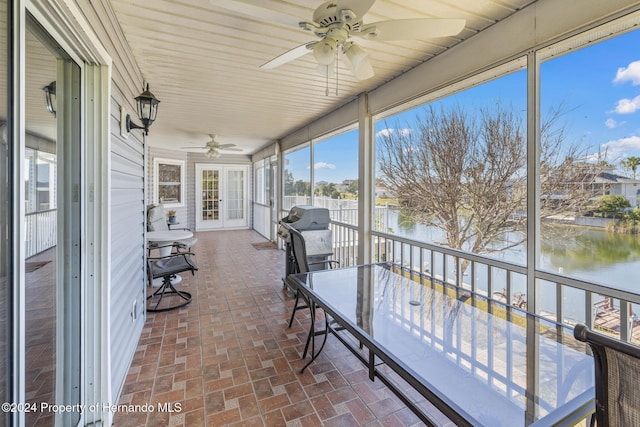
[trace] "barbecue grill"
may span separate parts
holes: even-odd
[[[285,275],[293,274],[299,271],[293,255],[289,228],[294,228],[302,233],[306,244],[306,250],[309,263],[326,260],[328,256],[333,254],[331,231],[329,228],[330,217],[328,209],[305,205],[298,205],[292,207],[288,215],[280,220],[278,234],[285,241],[286,256]],[[316,269],[322,268],[319,265]]]

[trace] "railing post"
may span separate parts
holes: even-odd
[[[626,302],[627,301],[620,300],[620,340],[628,342],[630,337],[629,334],[629,307],[630,303]]]
[[[57,237],[57,209],[50,209],[50,210],[31,213],[25,215],[26,240],[25,241],[25,258],[31,257],[56,245]]]

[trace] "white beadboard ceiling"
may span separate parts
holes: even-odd
[[[296,46],[319,39],[313,34],[298,27],[298,21],[311,21],[314,11],[323,1],[240,0],[111,0],[112,7],[143,75],[151,90],[161,101],[157,120],[152,126],[147,141],[153,146],[178,150],[182,147],[193,147],[196,153],[215,133],[217,142],[235,144],[249,155],[273,140],[283,137],[354,99],[359,93],[368,92],[534,2],[528,0],[377,0],[363,19],[365,24],[382,20],[414,18],[462,18],[466,20],[465,28],[457,36],[423,40],[384,42],[358,39],[358,44],[369,53],[375,76],[358,82],[340,62],[336,95],[336,80],[328,81],[330,92],[326,95],[327,79],[316,72],[317,65],[312,53],[274,69],[259,69],[260,65]],[[42,87],[55,79],[55,59],[28,33],[28,63],[32,65],[28,74],[28,104],[30,108],[29,132],[55,139],[55,120],[43,107]],[[44,58],[50,62],[38,64]]]
[[[322,1],[261,0],[111,0],[112,6],[144,78],[150,85],[151,90],[161,101],[157,120],[152,126],[148,140],[153,147],[174,148],[203,145],[209,139],[208,134],[215,133],[219,142],[236,144],[246,154],[251,154],[269,142],[282,137],[352,100],[359,94],[373,89],[437,55],[530,4],[536,0],[377,0],[363,19],[364,24],[382,20],[412,18],[462,18],[466,20],[465,28],[457,36],[423,40],[387,42],[361,40],[359,44],[369,53],[375,76],[365,81],[356,81],[342,65],[338,74],[338,95],[335,94],[335,80],[330,81],[330,95],[325,94],[326,78],[316,73],[316,62],[311,54],[274,69],[259,69],[260,65],[293,47],[318,39],[315,35],[298,27],[298,21],[310,21],[314,11]]]

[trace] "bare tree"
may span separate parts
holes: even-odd
[[[382,180],[398,197],[404,215],[410,216],[413,220],[442,230],[445,241],[438,243],[475,253],[489,253],[504,250],[521,244],[527,238],[523,232],[526,224],[526,168],[527,152],[522,120],[510,109],[497,105],[472,112],[455,106],[449,110],[430,107],[416,121],[416,128],[408,132],[389,131],[379,136],[377,153]],[[575,211],[587,202],[591,193],[590,184],[594,178],[594,170],[580,158],[576,147],[560,148],[566,138],[563,127],[556,126],[561,113],[555,111],[542,129],[541,166],[541,213],[544,217]]]

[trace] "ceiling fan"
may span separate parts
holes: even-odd
[[[233,148],[237,146],[231,143],[223,144],[219,143],[216,139],[216,134],[209,134],[211,140],[207,141],[202,147],[182,147],[182,149],[186,149],[191,150],[195,149],[206,150],[205,154],[210,157],[215,158],[221,157],[222,151],[235,151],[239,152],[243,150],[239,148]]]
[[[367,53],[355,43],[354,39],[359,38],[383,41],[423,39],[456,35],[463,29],[466,21],[462,19],[441,19],[423,18],[390,20],[364,24],[362,19],[376,0],[333,0],[322,3],[315,11],[311,21],[299,22],[299,27],[312,32],[321,39],[307,43],[296,47],[280,55],[261,65],[261,69],[270,69],[280,66],[312,52],[319,65],[319,71],[329,74],[340,57],[352,73],[359,80],[366,80],[374,75]]]

